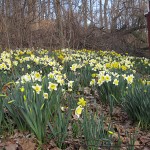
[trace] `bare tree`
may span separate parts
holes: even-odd
[[[40,47],[53,49],[58,48],[66,48],[64,47],[77,48],[102,49],[131,50],[141,48],[147,46],[146,24],[144,16],[144,13],[147,8],[147,0],[79,0],[13,0],[0,0],[0,47],[7,48],[14,48],[21,47],[19,48],[30,47]]]

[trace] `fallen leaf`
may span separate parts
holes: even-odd
[[[140,148],[140,144],[139,141],[135,141],[134,146],[135,144],[135,149],[139,149]]]
[[[79,150],[86,150],[84,147],[80,146]]]
[[[119,117],[120,115],[121,109],[118,107],[117,107],[113,108],[113,110],[112,115],[115,116]]]
[[[89,87],[85,87],[84,89],[84,93],[85,95],[89,95],[91,93],[91,89]]]
[[[127,129],[131,126],[132,123],[131,120],[127,120],[124,125],[124,128]]]
[[[8,94],[7,90],[11,87],[10,86],[9,84],[5,84],[2,88],[2,93],[3,93],[7,95],[8,95]]]
[[[16,150],[17,148],[17,144],[16,144],[9,142],[8,142],[5,147],[6,150]]]
[[[150,150],[150,147],[144,147],[144,149],[142,150]]]
[[[71,145],[64,150],[74,150],[74,146],[72,145]]]
[[[23,150],[35,150],[36,146],[36,143],[31,139],[21,138],[23,139],[19,139],[18,142],[20,146],[21,144],[21,146]]]
[[[150,143],[150,138],[145,136],[141,136],[140,139],[140,141],[143,143],[141,144]]]
[[[54,147],[52,148],[56,147],[56,142],[55,144],[54,140],[51,140],[49,144],[52,146],[50,147]]]
[[[55,147],[50,150],[62,150],[60,148],[56,147]]]

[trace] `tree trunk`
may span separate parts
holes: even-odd
[[[105,0],[104,7],[104,20],[106,31],[108,28],[108,19],[107,10],[108,4],[108,0]]]
[[[61,11],[61,7],[60,0],[54,0],[54,4],[56,17],[57,27],[57,31],[59,35],[60,42],[61,44],[60,43],[61,48],[64,48],[64,41],[63,37],[64,39],[63,34],[63,25]]]
[[[83,16],[84,28],[86,31],[87,27],[87,0],[82,0],[82,8]]]
[[[101,29],[104,25],[103,24],[103,13],[102,4],[102,0],[99,1],[100,7],[100,27]]]

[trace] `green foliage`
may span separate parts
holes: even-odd
[[[80,81],[80,85],[83,87],[85,87],[89,86],[90,82],[92,78],[91,75],[93,71],[92,72],[92,67],[89,65],[87,65],[81,69],[80,69],[79,73],[80,71],[80,76],[78,76]]]
[[[40,94],[38,94],[34,91],[32,87],[33,83],[31,82],[28,83],[26,83],[26,84],[18,86],[12,90],[12,92],[6,102],[5,105],[11,115],[11,116],[17,125],[18,129],[22,130],[26,130],[27,129],[32,131],[36,136],[40,144],[41,143],[45,141],[46,127],[47,124],[50,119],[50,116],[57,110],[60,105],[58,105],[60,100],[59,101],[61,94],[59,89],[57,92],[53,91],[47,91],[49,96],[48,99],[44,99],[42,91]],[[47,87],[47,80],[43,80],[43,91],[46,91],[45,87]],[[22,93],[20,90],[20,86],[21,87],[24,86],[24,90],[25,89]]]
[[[101,97],[101,101],[104,103],[108,103],[109,101],[109,97],[112,96],[112,98],[114,102],[114,103],[119,104],[123,101],[122,100],[121,98],[124,94],[126,90],[127,84],[125,80],[121,77],[119,77],[118,80],[119,80],[119,84],[117,85],[115,85],[111,82],[106,83],[106,82],[104,83],[100,86],[97,85],[96,87],[99,95]]]
[[[53,120],[52,124],[51,122],[48,123],[49,129],[50,127],[51,135],[49,136],[54,137],[55,140],[58,146],[58,147],[63,148],[65,146],[64,142],[67,137],[68,133],[67,131],[69,123],[69,121],[71,117],[71,111],[69,110],[66,114],[61,112],[61,111],[58,107],[58,109],[54,116],[53,115]]]
[[[3,119],[4,115],[4,111],[3,108],[4,110],[3,103],[3,97],[6,95],[0,95],[0,133],[1,131],[1,125],[4,118]]]
[[[129,147],[128,145],[127,150],[134,150],[135,149],[135,145],[134,147],[135,143],[136,139],[137,141],[137,132],[138,134],[137,130],[135,133],[126,133],[128,138],[129,138]]]
[[[87,114],[87,112],[85,112],[83,117],[83,121],[82,125],[83,133],[85,140],[86,145],[88,149],[90,149],[94,150],[98,149],[99,146],[102,146],[107,145],[108,147],[111,146],[112,142],[111,144],[111,139],[108,134],[104,127],[104,117],[102,116],[99,117],[95,114]]]
[[[137,85],[129,87],[128,91],[124,97],[123,98],[123,107],[124,109],[133,121],[137,121],[139,124],[139,126],[145,129],[148,129],[150,126],[150,94],[150,87],[149,85],[145,85],[137,84]]]
[[[127,85],[125,81],[121,78],[120,78],[119,82],[119,86],[118,84],[117,86],[112,83],[113,82],[104,83],[100,86],[96,85],[96,88],[98,92],[101,102],[105,104],[109,104],[110,111],[110,115],[112,114],[114,106],[117,104],[121,104],[122,100],[122,96],[124,95],[126,91],[126,87]]]
[[[72,125],[72,134],[73,138],[79,138],[81,135],[82,134],[80,130],[81,130],[81,124],[80,120],[73,122]]]
[[[143,74],[143,75],[148,74],[146,75],[150,74],[150,67],[149,63],[150,65],[150,60],[143,57],[144,58],[135,58],[135,67],[138,73]]]

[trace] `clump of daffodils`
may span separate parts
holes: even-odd
[[[84,98],[82,97],[83,98],[79,98],[79,100],[77,104],[78,106],[75,110],[75,115],[79,118],[82,113],[83,110],[86,105],[86,102]]]

